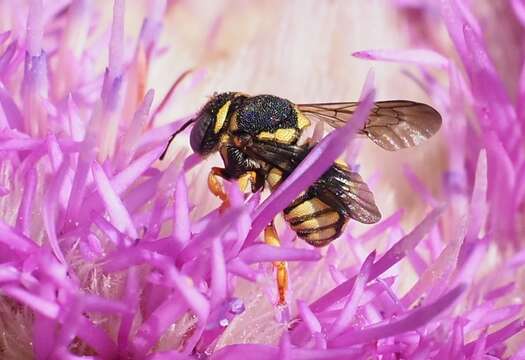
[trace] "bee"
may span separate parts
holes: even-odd
[[[213,167],[210,173],[208,183],[212,192],[227,202],[225,195],[218,187],[218,177],[228,180],[240,180],[249,181],[252,193],[261,190],[267,185],[272,192],[285,180],[316,145],[313,141],[300,142],[301,134],[311,125],[312,120],[323,121],[335,128],[343,126],[350,118],[358,106],[358,102],[296,104],[286,99],[271,95],[250,96],[239,92],[225,92],[213,96],[193,119],[171,137],[162,158],[175,135],[194,122],[190,137],[190,144],[193,151],[203,156],[219,152],[224,164],[223,168]],[[327,171],[295,200],[283,210],[284,219],[301,239],[316,247],[322,247],[339,237],[350,219],[366,224],[379,222],[381,215],[371,191],[359,174],[340,161],[335,161]],[[429,105],[406,100],[376,101],[364,126],[359,132],[384,149],[393,151],[414,146],[433,136],[441,127],[441,115]]]

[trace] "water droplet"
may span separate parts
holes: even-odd
[[[222,319],[219,321],[219,325],[222,327],[227,327],[229,324],[229,320],[225,318],[223,319]]]
[[[245,310],[245,306],[242,300],[238,298],[234,298],[230,303],[230,312],[233,314],[240,314],[244,312]]]
[[[285,324],[289,322],[291,317],[290,314],[290,310],[288,305],[286,304],[278,304],[276,308],[276,320],[281,324]]]

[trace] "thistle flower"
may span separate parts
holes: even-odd
[[[360,233],[353,225],[333,244],[323,251],[293,240],[295,235],[283,225],[280,249],[262,243],[259,237],[266,224],[316,179],[341,155],[356,159],[347,149],[377,96],[371,76],[365,81],[359,108],[347,125],[326,135],[275,193],[243,195],[235,183],[225,183],[231,207],[221,213],[200,180],[208,165],[186,150],[184,133],[176,142],[165,163],[157,161],[170,135],[193,114],[160,125],[174,97],[188,96],[194,86],[204,83],[204,70],[183,69],[163,94],[149,80],[165,53],[161,39],[164,18],[178,10],[178,2],[150,1],[137,38],[127,39],[125,0],[114,0],[110,28],[103,28],[103,14],[95,3],[85,0],[48,2],[33,0],[27,2],[7,1],[0,4],[0,24],[0,283],[0,354],[2,358],[71,359],[77,358],[130,359],[250,358],[338,359],[524,358],[522,278],[525,255],[523,244],[524,161],[522,80],[513,83],[491,59],[501,44],[488,42],[478,19],[465,1],[394,1],[391,10],[408,31],[415,48],[407,50],[365,50],[354,53],[355,57],[401,63],[419,71],[408,73],[407,81],[416,81],[442,113],[444,121],[442,153],[447,157],[446,170],[431,174],[441,179],[438,191],[431,190],[408,164],[402,169],[413,193],[424,205],[425,213],[412,225],[407,217],[408,209],[396,208],[376,225]],[[272,265],[274,261],[288,261],[291,283],[288,307],[277,306]],[[213,50],[222,17],[218,16],[202,41]],[[523,5],[515,0],[505,13],[523,23]],[[447,34],[431,36],[433,25],[446,30]],[[323,130],[318,126],[313,137],[320,138]],[[505,61],[523,64],[522,57]],[[517,50],[508,56],[521,57]]]

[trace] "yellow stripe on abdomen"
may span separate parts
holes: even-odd
[[[292,222],[297,219],[306,216],[325,210],[330,209],[328,205],[317,198],[313,198],[302,201],[298,204],[294,204],[284,210],[284,216],[287,221]]]
[[[299,232],[297,235],[306,241],[310,244],[314,246],[323,246],[340,235],[339,230],[335,227],[328,227],[330,228],[320,229],[317,231],[309,233],[303,233]]]
[[[313,230],[320,229],[318,228],[334,225],[339,221],[340,215],[335,211],[330,211],[326,213],[322,213],[318,215],[312,214],[312,218],[295,224],[292,224],[292,228],[296,231]]]
[[[338,237],[341,233],[348,219],[342,214],[317,198],[309,198],[311,199],[297,200],[290,206],[284,210],[284,218],[290,225],[292,229],[296,232],[298,236],[314,246],[323,246]]]

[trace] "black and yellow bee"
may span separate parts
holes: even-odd
[[[237,92],[228,92],[215,95],[211,98],[194,119],[186,124],[195,123],[190,136],[190,144],[194,152],[204,156],[219,151],[225,168],[213,168],[210,173],[209,184],[214,193],[226,200],[217,187],[217,176],[226,179],[249,179],[252,192],[263,189],[266,183],[272,191],[281,184],[307,155],[315,145],[309,141],[300,144],[301,133],[311,124],[312,119],[324,121],[333,127],[340,127],[349,119],[357,106],[357,102],[311,104],[294,104],[288,100],[271,95],[250,96]],[[368,225],[380,221],[381,215],[375,203],[373,194],[359,175],[342,162],[337,161],[315,182],[284,210],[284,218],[300,238],[317,247],[324,246],[341,235],[350,218]],[[434,135],[441,127],[441,116],[436,110],[425,104],[402,100],[376,102],[373,107],[366,123],[360,132],[382,148],[391,151],[414,146]]]

